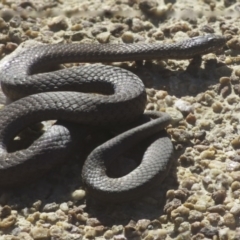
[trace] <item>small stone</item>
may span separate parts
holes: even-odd
[[[51,212],[55,211],[59,209],[59,204],[58,204],[54,202],[52,203],[46,204],[43,208],[43,212]]]
[[[177,142],[181,143],[185,143],[189,142],[192,138],[192,136],[189,132],[182,129],[175,129],[171,131],[172,136]]]
[[[225,98],[229,95],[230,95],[231,91],[231,87],[228,85],[226,86],[225,86],[221,89],[220,93],[224,99]]]
[[[221,218],[221,216],[217,213],[210,213],[207,215],[207,219],[211,224],[212,225],[217,225]]]
[[[206,239],[203,234],[199,233],[198,233],[190,238],[192,239],[190,240],[206,240]],[[178,240],[185,239],[183,238],[179,238],[181,239],[176,239]]]
[[[214,102],[211,107],[212,107],[213,111],[216,113],[220,113],[222,111],[223,107],[221,103],[219,102]]]
[[[181,206],[181,201],[179,199],[175,198],[173,200],[167,203],[164,207],[164,212],[168,214],[172,213],[170,212],[172,211],[178,207]]]
[[[212,197],[216,204],[220,204],[223,203],[223,202],[226,197],[226,191],[224,190],[218,190],[214,192],[213,191]]]
[[[158,99],[165,99],[165,98],[168,94],[168,92],[163,90],[160,90],[156,92],[155,97]]]
[[[86,224],[88,226],[94,227],[102,225],[101,224],[101,222],[96,218],[88,218]]]
[[[226,226],[231,228],[235,228],[236,224],[236,220],[233,214],[228,212],[229,213],[227,213],[223,216],[224,222]]]
[[[18,46],[17,44],[12,42],[9,42],[5,45],[5,49],[10,52],[14,51]]]
[[[65,203],[61,203],[60,205],[60,209],[64,212],[66,212],[64,213],[68,212],[69,208],[67,204],[68,203],[63,202]]]
[[[165,240],[167,237],[167,233],[165,229],[157,229],[155,230],[150,230],[148,231],[148,235],[143,239],[146,240],[154,240],[156,239],[161,240]]]
[[[11,215],[11,210],[12,210],[10,206],[6,205],[0,209],[0,217],[3,218],[7,217],[7,216]]]
[[[121,37],[123,42],[126,43],[133,43],[134,39],[134,36],[132,32],[128,31],[127,31],[123,33]]]
[[[67,21],[66,21],[65,17],[61,16],[58,16],[53,18],[52,17],[51,21],[49,21],[48,25],[49,29],[50,29],[55,32],[62,30],[66,30],[68,27]]]
[[[49,222],[54,223],[59,220],[58,219],[58,218],[55,212],[49,212],[51,213],[47,213],[47,215],[46,220]]]
[[[114,225],[112,228],[113,233],[114,235],[121,234],[123,231],[123,226],[121,225]]]
[[[107,239],[112,239],[114,235],[112,230],[107,230],[104,234],[103,236]]]
[[[240,77],[240,68],[239,66],[236,70],[235,68],[235,75],[239,77]]]
[[[149,225],[150,225],[151,221],[147,219],[142,219],[138,220],[138,221],[136,225],[137,230],[141,231],[142,232],[146,230]]]
[[[155,0],[140,0],[139,3],[139,7],[142,11],[146,13],[150,13],[152,10],[153,9],[157,7],[158,5],[157,1]]]
[[[229,228],[224,227],[226,228],[219,229],[219,240],[228,240],[228,236]]]
[[[30,29],[26,31],[25,34],[30,37],[33,38],[39,37],[38,36],[39,32],[38,31],[34,31]]]
[[[49,230],[46,228],[40,227],[34,226],[36,227],[32,227],[30,232],[31,236],[35,239],[43,240],[45,239],[49,239]]]
[[[232,181],[231,187],[232,191],[235,191],[240,189],[240,182],[236,181],[234,181],[233,183]]]
[[[208,208],[207,210],[210,212],[215,212],[221,214],[219,215],[223,215],[225,212],[226,211],[224,205],[219,204]]]
[[[197,221],[195,223],[194,221],[191,225],[191,230],[192,234],[195,234],[200,231],[200,229],[204,226],[202,226],[201,222]]]
[[[239,216],[240,214],[240,204],[236,204],[230,209],[230,213],[231,213],[235,216]]]
[[[195,210],[190,210],[189,214],[188,219],[190,222],[193,222],[200,221],[198,222],[202,221],[202,220],[204,217],[203,213]]]
[[[110,33],[115,37],[119,37],[124,33],[122,32],[126,32],[128,29],[128,25],[119,23],[116,23],[111,26],[110,27]]]
[[[189,179],[185,179],[181,182],[183,183],[181,184],[183,188],[185,188],[189,190],[191,190],[192,186],[195,184],[195,180],[190,178]]]
[[[173,106],[173,98],[171,96],[167,95],[164,100],[165,100],[165,102],[168,107]]]
[[[105,32],[98,34],[96,38],[98,41],[98,42],[103,43],[108,43],[109,42],[110,34],[109,32]]]
[[[163,5],[161,5],[154,9],[152,9],[152,14],[156,16],[154,17],[161,18],[165,18],[167,14],[172,8],[172,4],[170,2],[169,4]],[[171,27],[170,30],[171,32]]]
[[[231,49],[240,50],[240,39],[236,37],[234,37],[227,42],[227,46]]]
[[[131,225],[128,225],[124,227],[124,234],[127,239],[140,236],[142,234],[136,229],[137,228]]]
[[[49,230],[49,235],[53,238],[57,238],[55,239],[59,238],[60,239],[63,233],[63,229],[58,226],[54,225],[52,226],[51,226]]]
[[[11,227],[15,224],[16,220],[16,216],[12,215],[8,216],[8,217],[1,220],[0,221],[0,229],[5,229]]]
[[[145,27],[142,21],[138,18],[133,18],[132,21],[132,25],[131,27],[133,32],[138,32],[143,31]]]
[[[84,236],[85,238],[90,239],[95,239],[95,238],[97,235],[95,229],[88,229]]]
[[[80,189],[79,190],[75,190],[72,194],[72,197],[74,201],[78,201],[83,199],[84,198],[86,194],[84,190]]]
[[[151,111],[158,111],[159,110],[159,106],[155,103],[148,103],[146,107],[146,110]]]
[[[8,8],[2,8],[0,13],[0,17],[4,19],[6,22],[11,21],[9,20],[17,14],[12,10],[13,9]]]
[[[219,80],[220,84],[221,84],[225,85],[230,83],[230,78],[228,77],[221,77]]]
[[[71,29],[73,31],[79,31],[83,29],[83,26],[80,24],[76,24],[72,26]]]
[[[190,113],[186,116],[186,120],[189,124],[194,125],[195,124],[197,119],[196,120],[196,116],[192,113]]]
[[[103,26],[98,26],[94,28],[91,33],[92,33],[93,36],[96,36],[101,33],[106,32],[107,32],[107,28]]]
[[[21,18],[18,16],[14,16],[10,21],[9,23],[11,27],[12,27],[16,28],[20,26],[21,22]]]
[[[173,210],[171,213],[171,217],[173,220],[173,221],[178,217],[183,217],[184,219],[188,217],[189,213],[189,209],[183,206],[182,206],[178,207],[179,208]]]
[[[5,22],[3,18],[0,18],[0,29],[3,29],[8,28],[8,24]]]
[[[174,108],[169,107],[167,108],[166,109],[166,113],[167,113],[171,116],[172,120],[171,120],[174,125],[179,123],[184,118],[182,113]]]
[[[204,151],[200,154],[201,159],[205,160],[206,159],[214,159],[215,157],[216,151],[213,149],[209,149]]]
[[[156,31],[153,35],[153,37],[157,40],[163,40],[164,38],[164,33],[161,31]]]
[[[193,108],[191,104],[187,102],[180,99],[176,101],[174,105],[177,109],[183,113],[189,113],[193,111]]]
[[[203,227],[200,231],[200,233],[204,234],[204,236],[211,238],[215,235],[218,235],[218,229],[215,227],[209,226],[205,226],[207,227]]]
[[[236,172],[231,172],[230,175],[233,179],[233,180],[238,181],[240,181],[240,171],[234,171]]]
[[[73,33],[71,37],[71,40],[74,41],[79,41],[83,40],[86,35],[87,34],[83,31],[80,31]]]
[[[240,137],[238,137],[234,138],[231,142],[231,146],[232,144],[233,148],[238,149],[236,148],[240,148]]]

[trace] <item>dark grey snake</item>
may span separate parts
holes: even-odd
[[[146,60],[167,58],[176,59],[185,59],[215,51],[225,45],[225,38],[221,36],[209,35],[197,37],[173,44],[146,43],[132,44],[64,44],[40,45],[27,49],[14,57],[5,64],[0,73],[1,87],[6,96],[14,101],[3,109],[0,114],[0,187],[11,187],[27,181],[40,175],[68,157],[68,153],[76,147],[74,143],[81,133],[75,130],[74,123],[78,123],[93,126],[105,127],[129,123],[133,122],[143,115],[146,103],[146,93],[142,81],[136,76],[130,72],[116,67],[100,65],[79,66],[75,68],[65,69],[49,72],[41,72],[48,66],[62,63],[79,62],[106,62]],[[146,113],[156,118],[119,135],[96,148],[88,157],[83,166],[82,175],[83,181],[89,193],[102,200],[115,201],[130,200],[141,195],[154,185],[159,184],[165,176],[170,165],[173,149],[170,139],[161,131],[169,124],[170,118],[166,113]],[[104,162],[108,159],[114,159],[131,147],[137,144],[146,138],[152,138],[151,142],[144,155],[141,164],[134,170],[125,176],[118,178],[108,178]],[[12,152],[8,152],[8,146],[12,139],[23,129],[35,123],[53,119],[66,121],[74,124],[56,124],[47,131],[27,149]]]

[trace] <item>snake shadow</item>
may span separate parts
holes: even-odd
[[[167,91],[169,95],[179,97],[189,96],[196,97],[197,94],[205,92],[207,90],[214,90],[220,93],[221,87],[225,86],[220,86],[219,79],[224,76],[227,77],[231,77],[232,69],[227,66],[224,62],[218,61],[214,59],[205,60],[203,65],[202,57],[198,56],[191,60],[187,60],[189,63],[186,67],[186,60],[180,61],[177,66],[175,62],[168,62],[167,68],[163,62],[145,62],[145,64],[141,65],[136,64],[135,68],[127,69],[133,72],[140,77],[147,88],[153,88],[156,90],[163,90]]]

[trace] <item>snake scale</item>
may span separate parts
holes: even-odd
[[[40,45],[28,48],[8,61],[1,70],[0,74],[1,86],[4,93],[13,102],[5,107],[0,113],[0,186],[4,188],[11,187],[38,177],[58,164],[69,158],[67,154],[76,148],[76,141],[81,138],[82,130],[77,129],[78,124],[90,126],[105,127],[131,123],[144,116],[153,119],[146,121],[142,124],[124,132],[96,148],[88,157],[84,164],[82,172],[83,182],[90,194],[98,199],[115,202],[129,200],[140,196],[153,186],[160,183],[167,173],[170,165],[173,151],[172,143],[163,130],[170,123],[170,116],[165,113],[143,113],[146,105],[146,93],[142,81],[134,74],[121,68],[97,64],[68,68],[47,72],[42,72],[46,67],[63,63],[86,62],[109,62],[160,59],[187,59],[196,56],[216,51],[225,44],[225,37],[216,35],[205,35],[174,43],[166,44],[154,43],[118,44],[74,44],[76,43]],[[139,166],[131,172],[123,177],[113,178],[107,176],[105,163],[106,159],[113,160],[127,150],[147,138],[151,140]],[[8,151],[8,147],[13,138],[22,130],[35,123],[55,119],[64,122],[54,125],[29,147],[15,152]]]

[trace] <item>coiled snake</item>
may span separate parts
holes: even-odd
[[[142,81],[136,76],[128,71],[120,68],[95,64],[87,66],[81,66],[69,69],[63,69],[50,72],[40,72],[48,66],[62,63],[79,62],[106,62],[146,60],[167,58],[178,59],[185,59],[215,51],[225,45],[225,37],[212,35],[206,35],[171,44],[148,43],[126,44],[63,44],[41,45],[29,48],[14,57],[5,63],[0,72],[1,87],[6,96],[15,102],[6,106],[0,113],[0,187],[10,187],[26,181],[32,177],[36,177],[66,159],[68,152],[73,150],[80,133],[76,130],[74,123],[85,124],[89,126],[111,126],[130,123],[138,119],[143,114],[146,103],[146,93]],[[162,133],[162,129],[168,125],[170,118],[166,113],[147,113],[159,117],[127,131],[119,135],[98,147],[89,155],[83,167],[82,173],[83,181],[90,194],[100,199],[110,201],[120,201],[129,200],[141,195],[152,186],[159,184],[165,176],[170,165],[173,148],[171,142],[167,136]],[[131,147],[148,137],[152,139],[140,165],[134,170],[125,176],[118,178],[108,178],[104,161],[115,158]],[[23,129],[35,123],[51,119],[63,120],[74,124],[57,124],[47,131],[27,149],[12,152],[8,151],[9,142]]]

